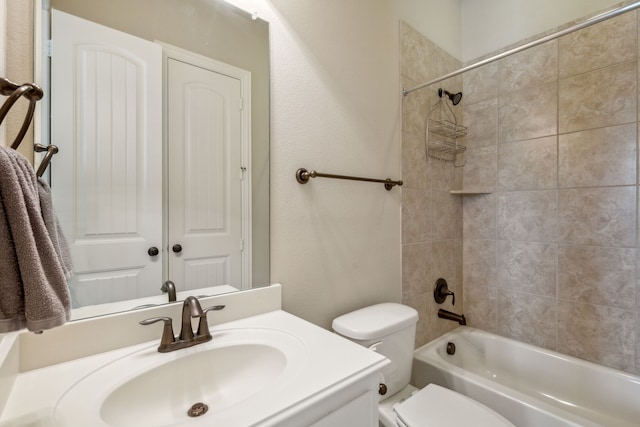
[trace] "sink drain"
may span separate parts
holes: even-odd
[[[189,410],[187,411],[187,415],[190,417],[198,417],[204,415],[208,410],[208,406],[202,402],[198,402],[198,403],[193,404]]]

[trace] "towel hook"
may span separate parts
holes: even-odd
[[[46,155],[42,160],[36,174],[37,177],[42,177],[48,166],[54,154],[57,154],[59,150],[56,145],[51,145],[45,146],[41,144],[34,144],[34,151],[38,152],[42,152],[46,151]]]

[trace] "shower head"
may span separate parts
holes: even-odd
[[[454,106],[459,104],[462,98],[462,92],[459,92],[455,94],[451,94],[451,93],[439,87],[438,92],[439,97],[443,97],[443,95],[446,95],[451,101]]]

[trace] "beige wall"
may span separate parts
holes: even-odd
[[[462,78],[455,78],[430,88],[413,92],[403,99],[402,142],[402,166],[404,185],[402,191],[402,302],[417,309],[420,314],[415,345],[421,345],[458,326],[455,322],[437,318],[437,312],[439,308],[462,312],[462,199],[448,192],[460,187],[460,169],[454,167],[453,163],[431,159],[427,161],[425,154],[425,133],[427,116],[431,108],[438,100],[437,89],[441,87],[452,93],[462,90]],[[460,62],[406,23],[401,22],[401,74],[403,87],[411,87],[460,68]],[[442,305],[435,304],[433,290],[436,280],[441,277],[446,279],[450,288],[458,297],[456,306],[451,306],[451,297]],[[462,113],[462,104],[452,108],[458,113]]]
[[[570,22],[606,10],[619,4],[629,4],[633,1],[607,0],[481,0],[395,0],[397,16],[452,56],[466,63],[477,58]]]
[[[395,0],[398,11],[398,17],[438,46],[454,58],[461,58],[463,30],[461,17],[463,10],[464,0]]]
[[[232,3],[258,13],[270,23],[271,45],[272,130],[271,159],[271,280],[283,284],[283,306],[285,310],[324,327],[330,327],[333,318],[348,311],[374,303],[401,300],[400,190],[385,191],[383,185],[319,178],[305,185],[298,184],[295,179],[296,169],[303,167],[323,172],[398,179],[400,175],[400,87],[398,79],[398,23],[392,0],[371,1],[367,0],[274,0],[263,2],[233,0]]]
[[[6,26],[1,26],[6,38],[2,54],[4,57],[2,63],[4,67],[1,71],[0,76],[7,78],[18,84],[33,82],[33,27],[32,22],[33,10],[31,2],[19,0],[6,0],[4,5],[0,2],[0,6],[6,6],[6,10],[0,13],[0,17],[6,20]],[[29,102],[24,97],[16,102],[5,119],[0,132],[4,132],[5,144],[9,147],[23,124]],[[33,124],[20,145],[19,150],[28,160],[33,161]]]
[[[605,10],[620,3],[620,0],[489,0],[461,0],[460,29],[461,27],[461,61],[467,62],[505,47],[577,19],[592,15],[599,11]]]
[[[465,311],[472,326],[630,372],[640,373],[640,294],[638,266],[640,243],[638,236],[638,133],[638,41],[637,12],[632,12],[464,74],[464,123],[469,127],[467,161],[464,171],[464,187],[484,187],[495,191],[490,195],[465,198],[463,212],[463,271]]]

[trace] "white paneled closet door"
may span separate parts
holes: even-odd
[[[169,275],[179,289],[193,289],[221,285],[230,285],[241,289],[242,279],[242,188],[243,170],[241,163],[241,85],[238,79],[168,57],[167,69],[168,161],[168,210],[169,214],[168,265]]]
[[[52,142],[61,148],[52,165],[52,187],[54,203],[63,228],[71,247],[75,276],[70,286],[75,306],[110,302],[157,294],[162,278],[162,48],[154,43],[54,10],[52,14]],[[150,248],[158,248],[159,254],[150,256]]]

